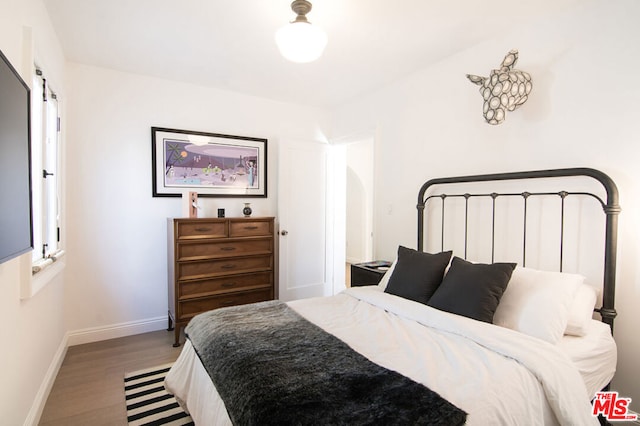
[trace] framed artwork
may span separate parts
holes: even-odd
[[[197,192],[199,197],[267,197],[267,139],[182,130],[152,127],[152,181],[154,197],[180,197],[191,190]]]

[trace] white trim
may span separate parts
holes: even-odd
[[[153,318],[116,324],[105,326],[88,328],[74,331],[68,333],[68,346],[72,346],[106,340],[154,331],[165,329],[166,331],[168,324],[168,316],[162,316]]]
[[[65,269],[66,264],[64,260],[64,256],[60,257],[56,261],[49,264],[36,274],[32,274],[33,266],[31,259],[31,252],[27,255],[23,256],[21,265],[23,278],[21,281],[20,298],[24,300],[32,297],[35,295]]]
[[[326,200],[326,267],[327,284],[323,295],[327,296],[334,295],[346,289],[346,272],[345,268],[346,244],[345,214],[346,210],[346,145],[331,145],[327,151]]]
[[[53,358],[36,395],[26,418],[24,422],[24,426],[36,426],[39,422],[47,400],[61,366],[66,355],[68,344],[67,346],[68,338],[65,334]]]

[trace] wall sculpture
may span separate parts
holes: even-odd
[[[532,80],[530,75],[526,72],[514,69],[518,56],[518,51],[514,49],[509,52],[504,58],[499,69],[493,69],[488,77],[483,77],[475,75],[467,74],[467,78],[476,85],[480,86],[479,90],[484,100],[483,110],[483,114],[487,123],[494,125],[502,123],[505,119],[506,112],[514,110],[526,102],[532,87]]]

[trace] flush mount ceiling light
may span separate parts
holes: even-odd
[[[291,8],[297,15],[296,19],[284,27],[280,28],[276,33],[275,37],[276,43],[282,55],[287,59],[291,61],[301,63],[312,62],[320,57],[327,43],[327,35],[319,28],[313,25],[306,19],[306,14],[310,12],[312,6],[310,2],[305,0],[296,0],[291,3]]]

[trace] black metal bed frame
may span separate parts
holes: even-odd
[[[613,180],[603,172],[590,168],[569,168],[559,169],[463,176],[431,179],[423,184],[419,191],[417,207],[418,215],[418,236],[417,249],[422,252],[424,248],[424,235],[425,207],[428,201],[434,199],[442,199],[441,247],[444,251],[444,220],[445,198],[465,198],[465,225],[464,248],[466,258],[468,231],[467,227],[468,217],[468,200],[475,197],[490,197],[492,201],[491,260],[494,261],[495,247],[495,202],[498,197],[522,197],[524,205],[524,241],[522,254],[524,267],[526,263],[526,236],[527,202],[530,197],[556,195],[561,198],[560,271],[562,271],[562,264],[564,233],[564,203],[566,198],[571,195],[577,195],[595,198],[602,205],[605,216],[604,269],[603,283],[602,304],[600,308],[594,309],[602,316],[602,321],[608,324],[613,334],[613,323],[617,313],[615,309],[615,290],[618,214],[621,212],[617,187]],[[575,191],[539,192],[476,193],[450,194],[441,193],[428,195],[425,199],[425,195],[432,186],[439,185],[482,182],[522,180],[549,178],[578,177],[591,177],[603,186],[606,192],[606,202],[598,196],[590,192]]]

